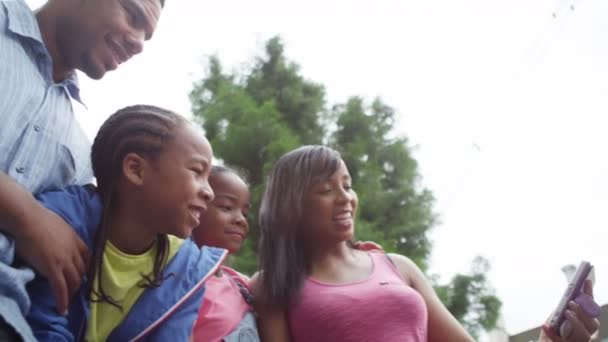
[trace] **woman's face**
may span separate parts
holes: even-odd
[[[356,194],[351,186],[352,184],[351,177],[345,164],[342,160],[338,169],[328,179],[318,179],[314,181],[308,192],[305,196],[303,215],[304,230],[306,235],[313,241],[334,242],[346,241],[352,239],[354,234],[354,223],[358,199]]]

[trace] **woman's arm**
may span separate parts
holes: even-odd
[[[254,306],[257,316],[258,333],[262,341],[269,342],[290,342],[290,336],[286,314],[283,310],[279,310],[269,307],[265,302],[261,293],[261,286],[258,272],[251,279],[250,284],[254,297]]]
[[[390,253],[389,256],[407,283],[419,293],[423,298],[427,307],[428,315],[428,342],[434,342],[445,341],[464,342],[475,341],[451,314],[438,298],[430,282],[416,264],[404,256]]]

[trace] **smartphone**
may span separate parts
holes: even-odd
[[[568,303],[576,298],[583,290],[583,286],[585,281],[589,276],[593,267],[588,261],[582,261],[578,267],[573,278],[570,282],[557,307],[553,312],[548,321],[548,324],[552,331],[559,335],[560,335],[560,328],[565,319],[565,312],[568,306]]]

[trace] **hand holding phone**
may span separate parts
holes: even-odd
[[[566,318],[565,313],[568,307],[569,301],[576,301],[590,317],[597,317],[600,313],[600,309],[590,296],[583,293],[583,286],[586,280],[589,276],[593,268],[593,267],[588,261],[582,261],[576,271],[558,305],[548,320],[548,325],[555,334],[562,336],[560,329]]]

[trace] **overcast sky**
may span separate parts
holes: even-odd
[[[89,109],[78,108],[78,117],[91,138],[108,114],[123,106],[138,103],[156,104],[190,115],[188,96],[193,81],[201,77],[207,55],[217,54],[228,69],[245,70],[252,57],[261,52],[266,39],[278,34],[283,38],[288,57],[300,64],[303,76],[325,85],[329,103],[343,102],[353,94],[370,99],[379,96],[398,111],[397,131],[408,136],[420,166],[423,184],[434,192],[442,222],[431,235],[434,241],[431,270],[447,280],[456,272],[467,272],[473,258],[480,253],[491,261],[490,278],[504,304],[503,313],[508,333],[515,333],[542,323],[557,303],[566,284],[559,267],[586,259],[597,265],[596,297],[601,304],[608,302],[606,241],[608,194],[607,123],[608,97],[608,2],[599,0],[520,0],[330,1],[228,0],[219,2],[168,0],[154,39],[146,45],[145,52],[98,82],[82,78],[82,95]],[[44,1],[28,0],[33,8]]]

